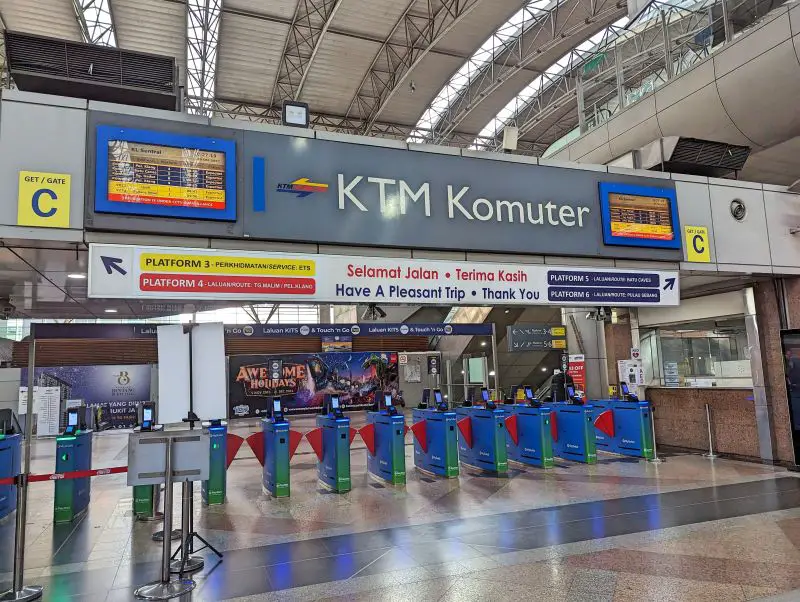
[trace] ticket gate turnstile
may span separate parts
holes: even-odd
[[[553,432],[553,447],[554,455],[563,459],[590,464],[597,463],[596,441],[593,420],[593,409],[591,405],[570,404],[563,402],[555,402],[550,404],[552,410],[550,419],[554,421]]]
[[[460,462],[466,466],[492,473],[503,475],[508,473],[508,462],[506,442],[505,415],[504,410],[489,407],[477,406],[463,406],[456,409],[459,432],[458,450]]]
[[[544,468],[552,468],[554,463],[551,408],[547,406],[537,406],[526,403],[524,404],[503,405],[506,414],[506,427],[508,460],[515,463]]]

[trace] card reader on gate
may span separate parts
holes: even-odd
[[[624,382],[620,383],[621,394],[621,399],[624,401],[635,402],[639,402],[638,396],[630,392],[628,383]]]
[[[273,422],[284,422],[284,416],[282,408],[281,398],[279,396],[273,398],[272,417]]]
[[[531,386],[526,385],[524,388],[524,393],[526,400],[527,404],[531,407],[542,407],[542,402],[535,398],[535,396]]]
[[[75,435],[79,429],[79,408],[69,408],[67,411],[67,423],[66,427],[64,431],[64,435]]]
[[[482,399],[486,408],[490,410],[496,410],[496,405],[490,398],[489,389],[485,387],[481,387],[481,393]]]
[[[340,399],[338,394],[331,394],[329,402],[329,413],[335,418],[339,419],[344,417],[342,410],[340,406]]]
[[[386,392],[384,395],[384,400],[385,408],[386,412],[390,415],[397,415],[397,408],[393,405],[392,396],[390,392]]]
[[[421,402],[418,404],[417,409],[428,409],[430,401],[430,397],[431,391],[429,388],[424,388],[423,391]]]
[[[443,398],[442,393],[440,389],[435,389],[433,393],[434,393],[434,402],[436,410],[440,412],[445,412],[449,410],[448,404]]]

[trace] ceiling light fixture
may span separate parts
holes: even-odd
[[[540,369],[544,372],[547,372],[548,368],[547,370],[547,367],[543,367]]]
[[[487,344],[487,342],[486,341],[482,341],[481,344],[481,346],[485,347]]]
[[[82,273],[70,273],[66,276],[70,279],[82,280],[87,278],[87,275]]]
[[[106,314],[107,313],[118,313],[118,310],[114,308],[108,308],[104,310]]]

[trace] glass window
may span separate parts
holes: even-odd
[[[747,337],[743,318],[720,321],[707,321],[672,325],[653,329],[643,329],[641,335],[642,358],[646,381],[656,386],[689,387],[752,387],[752,378],[749,357],[746,357]]]

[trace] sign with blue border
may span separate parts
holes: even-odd
[[[235,221],[237,217],[236,141],[217,138],[210,138],[163,132],[99,125],[96,129],[96,179],[94,208],[95,212],[218,221]],[[116,153],[117,157],[112,161],[110,156]]]
[[[607,245],[669,249],[681,249],[681,241],[676,192],[673,188],[650,187],[630,184],[602,182],[599,185],[603,242]]]

